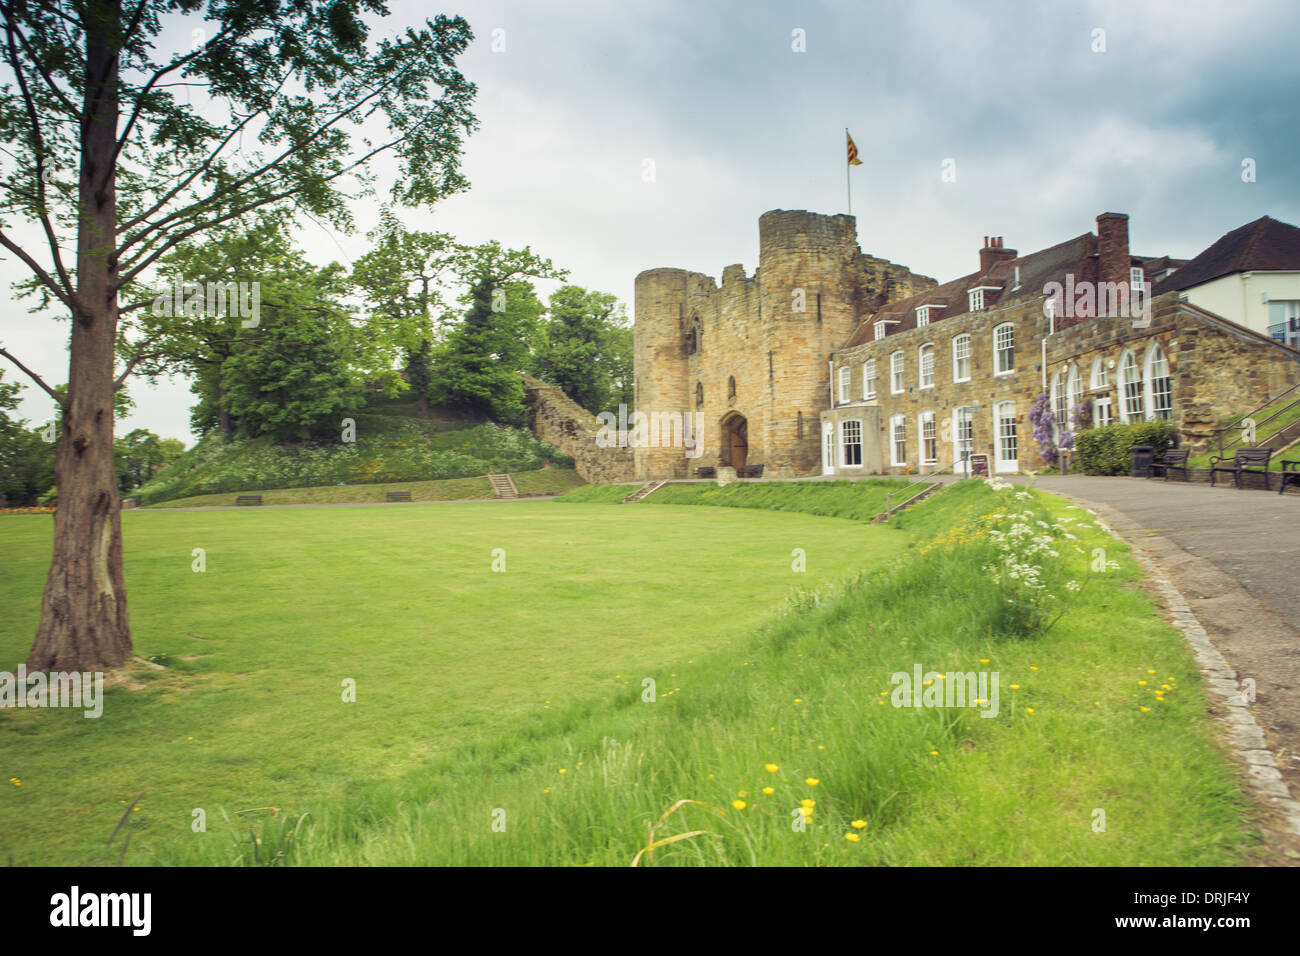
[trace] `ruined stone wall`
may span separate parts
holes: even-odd
[[[599,428],[595,416],[568,398],[561,389],[525,375],[525,399],[529,412],[530,426],[539,440],[553,446],[574,459],[577,473],[589,483],[630,482],[634,477],[633,449],[625,447],[599,447],[595,441]]]

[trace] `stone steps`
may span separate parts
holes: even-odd
[[[650,482],[634,493],[624,498],[622,503],[632,503],[643,499],[668,483],[667,480],[660,480]]]
[[[519,497],[518,491],[512,480],[508,474],[499,474],[495,475],[489,474],[487,477],[497,498],[506,499],[513,499]]]

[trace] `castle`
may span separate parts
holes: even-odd
[[[1038,470],[1070,446],[1073,431],[1093,424],[1169,420],[1193,454],[1211,447],[1223,423],[1300,384],[1300,229],[1265,216],[1228,233],[1190,261],[1132,253],[1127,215],[1107,211],[1096,218],[1096,229],[1023,256],[997,236],[985,237],[972,273],[944,283],[860,251],[854,217],[774,209],[759,218],[760,255],[752,278],[739,263],[722,269],[721,281],[678,268],[651,268],[635,278],[634,413],[690,425],[680,441],[645,441],[646,433],[622,432],[615,448],[591,415],[542,382],[527,382],[536,433],[574,457],[579,474],[592,483],[738,474],[742,477],[849,476],[964,471],[981,455],[991,474]],[[1050,411],[1036,428],[1029,415],[1043,395]]]

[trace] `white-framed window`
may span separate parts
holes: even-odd
[[[1273,339],[1295,348],[1300,348],[1300,300],[1269,300],[1269,319],[1268,334]]]
[[[1109,388],[1109,379],[1107,367],[1103,358],[1099,356],[1095,358],[1091,366],[1089,386],[1091,390],[1095,390]]]
[[[1058,444],[1068,423],[1067,401],[1062,370],[1058,368],[1052,378],[1050,388],[1050,403],[1052,415],[1052,425],[1053,441]]]
[[[890,359],[891,383],[891,394],[898,394],[904,392],[904,354],[902,350],[898,350],[891,354]]]
[[[994,362],[994,375],[1000,375],[1009,374],[1014,371],[1015,339],[1013,323],[1005,323],[993,328]]]
[[[1015,403],[1011,401],[1005,401],[993,405],[995,444],[995,472],[1018,472],[1018,423],[1016,418]]]
[[[1075,408],[1083,401],[1083,387],[1082,376],[1077,362],[1071,364],[1067,380],[1066,394],[1068,411],[1072,415]]]
[[[900,467],[906,464],[906,416],[899,414],[891,417],[891,465]]]
[[[1109,394],[1103,397],[1097,398],[1094,403],[1094,418],[1096,426],[1101,427],[1112,424],[1114,420],[1112,404],[1112,400]]]
[[[918,349],[919,384],[921,388],[932,388],[934,384],[934,343],[925,343]]]
[[[930,316],[933,306],[920,306],[915,309],[916,319],[916,325],[918,328],[926,326],[930,323]]]
[[[842,454],[841,465],[846,466],[860,466],[862,462],[861,420],[845,420],[840,423]]]
[[[1170,420],[1172,413],[1172,390],[1167,357],[1158,343],[1152,343],[1146,354],[1144,362],[1145,408],[1147,419]]]
[[[870,359],[863,364],[863,399],[871,399],[876,397],[877,389],[876,365],[874,359]]]
[[[1134,355],[1131,350],[1125,350],[1120,359],[1118,380],[1120,399],[1120,420],[1125,423],[1138,422],[1144,418],[1144,390],[1142,377]]]
[[[938,444],[936,428],[935,415],[934,411],[922,411],[919,416],[919,430],[921,445],[921,464],[936,464],[938,456]]]
[[[1142,268],[1133,266],[1130,270],[1130,291],[1141,292],[1143,288],[1144,278],[1144,273]]]
[[[958,473],[965,473],[968,463],[969,456],[973,454],[974,444],[973,426],[974,422],[974,408],[969,406],[959,406],[954,411],[953,419],[954,471]]]
[[[887,332],[887,323],[884,321],[878,321],[874,323],[873,330],[873,336],[874,340],[879,340],[884,338]]]
[[[953,338],[953,382],[965,382],[971,379],[971,337],[969,333],[963,333]]]
[[[968,311],[972,312],[984,310],[984,290],[982,289],[973,289],[968,292]]]
[[[850,367],[846,365],[841,367],[838,371],[838,399],[839,403],[846,403],[850,401],[851,376],[851,371]]]

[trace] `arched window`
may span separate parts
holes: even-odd
[[[876,398],[876,371],[875,360],[871,359],[864,363],[863,368],[863,400]]]
[[[1067,380],[1067,402],[1070,413],[1073,414],[1074,408],[1083,401],[1083,395],[1084,391],[1081,373],[1078,364],[1074,362],[1071,366]]]
[[[838,403],[848,403],[851,399],[850,391],[851,379],[851,368],[846,365],[840,367],[838,371]]]
[[[1147,351],[1144,363],[1145,409],[1147,419],[1169,420],[1172,413],[1172,397],[1171,382],[1167,357],[1158,343],[1153,343]]]
[[[696,390],[696,402],[698,408],[704,404],[704,392],[702,382],[697,381]]]
[[[1106,365],[1102,357],[1098,356],[1093,362],[1091,367],[1089,388],[1093,390],[1105,389],[1109,387],[1109,378]]]
[[[920,388],[929,388],[934,386],[934,346],[932,342],[921,345],[918,351],[919,379]]]
[[[1050,388],[1050,405],[1052,413],[1052,433],[1053,441],[1058,444],[1068,426],[1068,413],[1066,392],[1062,369],[1058,368],[1052,378]]]
[[[730,376],[728,382],[728,400],[734,400],[736,396],[736,382],[734,376]]]
[[[971,336],[966,332],[953,338],[953,382],[965,382],[971,379]]]
[[[1142,377],[1135,358],[1131,350],[1125,350],[1120,359],[1118,384],[1120,393],[1120,407],[1121,421],[1128,423],[1141,421],[1144,416],[1144,392]]]

